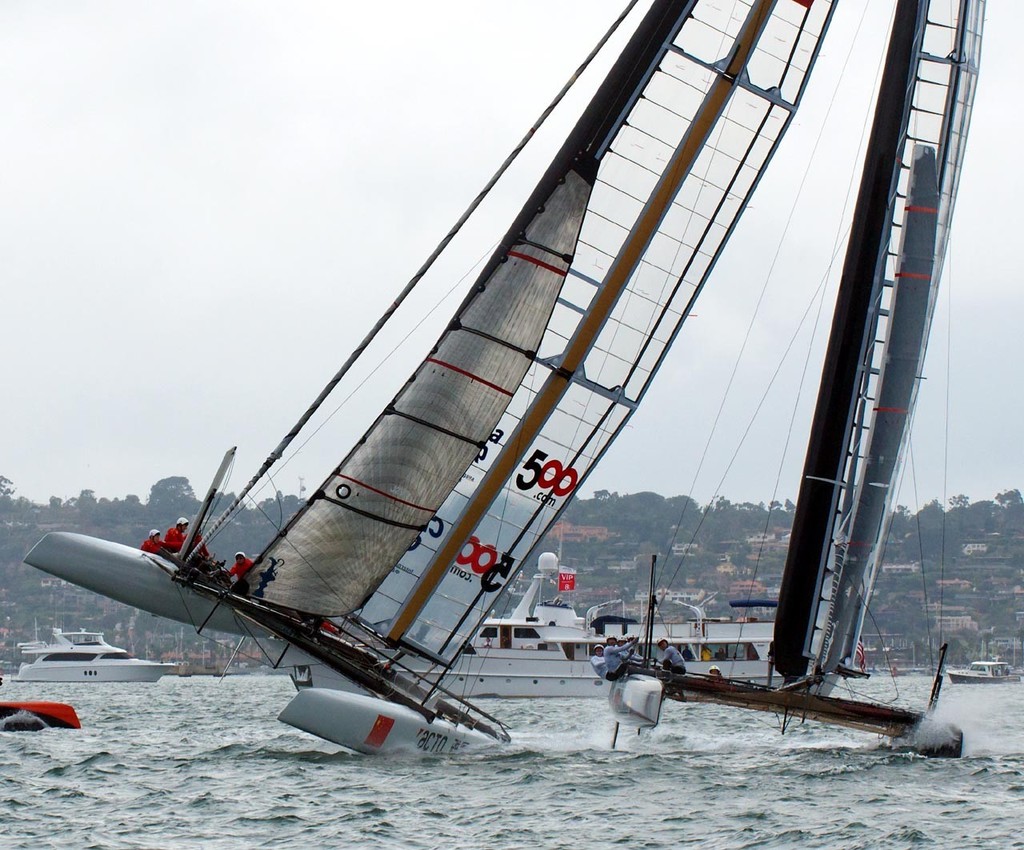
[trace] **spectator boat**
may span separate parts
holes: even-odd
[[[1007,663],[999,661],[974,661],[968,668],[952,669],[946,671],[952,684],[990,684],[1019,683],[1021,679],[1020,675],[1013,673]]]
[[[13,681],[34,682],[153,682],[173,671],[174,664],[154,662],[133,657],[124,650],[108,644],[100,632],[83,631],[65,632],[55,627],[52,642],[36,641],[19,643],[18,647],[24,654],[33,657],[32,661],[22,663]]]

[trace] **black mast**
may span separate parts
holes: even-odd
[[[899,155],[906,100],[913,81],[917,26],[923,7],[923,0],[898,0],[876,107],[817,400],[781,589],[775,629],[775,668],[786,678],[807,674],[809,638],[813,628],[824,565],[829,554],[860,385],[860,370],[867,344],[874,331],[873,310],[885,239],[889,232],[894,158]]]

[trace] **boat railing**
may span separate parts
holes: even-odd
[[[585,628],[590,629],[593,621],[602,609],[615,605],[621,605],[622,617],[626,616],[625,600],[620,599],[603,602],[588,609],[585,618]]]

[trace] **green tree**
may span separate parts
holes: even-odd
[[[160,480],[152,485],[148,502],[149,512],[155,523],[159,517],[171,517],[166,522],[172,522],[177,515],[191,516],[198,509],[199,503],[187,478],[179,476],[175,476]]]

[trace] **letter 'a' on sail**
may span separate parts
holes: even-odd
[[[901,2],[897,6],[887,69],[876,110],[875,126],[890,137],[875,148],[879,158],[866,162],[865,173],[875,167],[875,177],[863,181],[832,332],[780,594],[775,633],[775,668],[785,677],[800,677],[812,672],[827,674],[854,669],[856,648],[884,546],[900,467],[906,448],[934,309],[977,81],[984,7],[980,0]]]
[[[413,651],[444,662],[452,658],[634,411],[693,305],[795,112],[834,8],[827,0],[719,3],[690,1],[654,2],[438,342],[388,408],[262,556],[252,594],[265,602],[321,615],[347,617]]]

